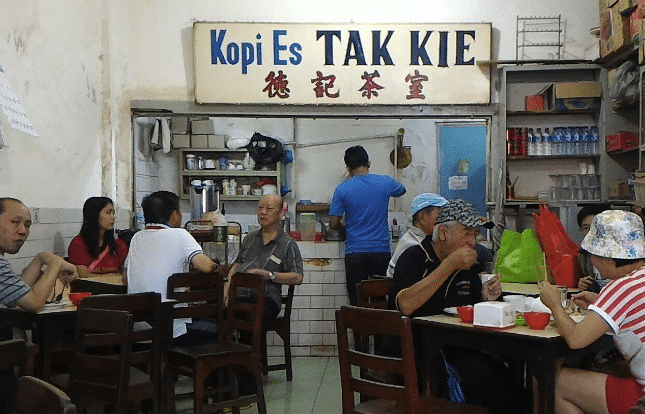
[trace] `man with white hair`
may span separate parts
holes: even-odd
[[[393,288],[389,298],[390,308],[399,310],[407,316],[426,316],[440,314],[448,308],[495,300],[501,296],[501,282],[495,277],[482,285],[476,266],[477,262],[476,241],[481,227],[492,228],[493,223],[482,217],[471,204],[459,199],[449,201],[442,207],[436,220],[432,235],[426,236],[420,244],[410,247],[401,254],[394,271]],[[476,350],[453,346],[446,346],[442,350],[446,365],[458,372],[464,402],[486,406],[490,412],[509,414],[531,413],[531,399],[527,391],[517,384],[504,364],[491,356]],[[423,338],[415,336],[415,346],[418,352],[423,352]]]

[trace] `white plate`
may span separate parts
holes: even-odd
[[[457,307],[447,307],[449,308],[444,308],[443,311],[445,313],[453,315],[458,315]]]

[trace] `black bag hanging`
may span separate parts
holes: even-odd
[[[273,164],[281,160],[283,156],[283,147],[281,142],[276,139],[266,136],[256,132],[252,137],[250,142],[247,146],[250,155],[258,165],[264,165]]]

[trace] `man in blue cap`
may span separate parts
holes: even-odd
[[[387,272],[387,276],[391,279],[394,275],[394,270],[399,256],[408,248],[415,245],[419,245],[424,238],[433,232],[435,221],[439,213],[441,207],[445,205],[448,201],[442,196],[432,193],[423,193],[416,196],[413,201],[411,206],[412,226],[400,239],[390,260]]]

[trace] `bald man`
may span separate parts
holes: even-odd
[[[262,197],[258,204],[257,219],[261,229],[249,233],[244,240],[239,254],[229,273],[229,282],[232,275],[238,272],[261,274],[267,281],[264,321],[276,318],[281,310],[282,290],[281,284],[297,285],[301,284],[303,279],[303,263],[297,244],[283,231],[280,221],[283,216],[283,200],[278,194],[269,194]],[[225,289],[225,296],[228,297],[228,283]]]

